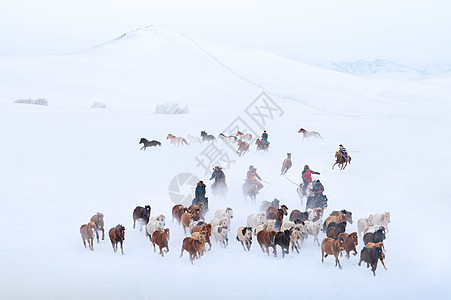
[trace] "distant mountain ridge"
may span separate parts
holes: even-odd
[[[388,60],[371,58],[369,59],[364,59],[352,62],[339,62],[327,61],[312,63],[310,64],[319,67],[324,68],[343,73],[355,75],[385,75],[389,74],[410,75],[425,75],[451,72],[451,65],[445,64],[430,65],[425,67],[417,67],[404,65],[395,63]]]

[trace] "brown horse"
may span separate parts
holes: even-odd
[[[168,134],[167,138],[165,139],[169,139],[171,140],[171,144],[173,144],[179,146],[181,144],[186,143],[184,144],[188,145],[187,141],[182,137],[177,137],[171,134]]]
[[[319,139],[322,139],[321,135],[318,132],[314,131],[306,131],[306,130],[302,128],[297,132],[303,134],[303,140],[311,137]]]
[[[95,230],[98,243],[99,243],[99,233],[101,230],[102,234],[102,239],[103,241],[105,236],[104,227],[104,216],[103,214],[98,212],[98,213],[91,218],[90,221],[95,223]]]
[[[240,140],[238,140],[238,150],[236,151],[240,157],[241,156],[245,154],[244,153],[249,151],[249,144],[247,142]]]
[[[287,157],[283,162],[281,171],[281,175],[287,174],[286,173],[291,166],[292,166],[291,153],[287,153]]]
[[[160,255],[164,256],[163,248],[166,248],[166,253],[169,252],[168,242],[170,238],[170,235],[169,228],[167,228],[163,230],[165,231],[158,231],[160,230],[155,231],[152,235],[152,243],[154,248],[154,252],[156,252],[156,248],[155,245],[158,245],[160,250]]]
[[[269,146],[262,141],[263,140],[257,139],[255,143],[257,146],[257,150],[260,150],[267,151]]]
[[[118,245],[116,245],[120,242],[122,255],[124,255],[123,246],[123,242],[125,239],[125,228],[124,226],[119,224],[115,227],[111,228],[109,231],[109,235],[112,245],[114,252],[116,252],[118,248]]]
[[[95,230],[95,224],[94,222],[90,222],[87,224],[85,224],[80,227],[80,232],[82,237],[83,243],[86,249],[86,242],[85,242],[87,239],[88,243],[89,249],[93,251],[93,246],[94,234],[93,230]]]
[[[332,167],[333,170],[334,168],[334,166],[338,164],[338,168],[339,166],[340,170],[344,170],[349,162],[349,165],[351,161],[351,157],[348,155],[347,159],[345,160],[342,154],[341,154],[337,151],[335,154],[336,161]]]

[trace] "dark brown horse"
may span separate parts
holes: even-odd
[[[124,255],[123,246],[123,242],[125,239],[125,228],[124,226],[120,224],[115,227],[114,227],[109,230],[109,234],[112,245],[114,252],[116,252],[118,248],[117,245],[120,242],[122,255]]]
[[[348,155],[347,159],[345,160],[343,156],[337,151],[335,154],[336,161],[332,167],[333,170],[334,168],[334,166],[338,164],[338,167],[341,169],[339,170],[344,170],[349,162],[350,165],[351,159],[352,158]]]
[[[139,144],[143,144],[143,145],[140,150],[146,150],[147,147],[150,147],[161,146],[161,143],[158,141],[154,140],[150,141],[145,138],[141,138]]]
[[[151,212],[151,208],[148,204],[144,207],[138,206],[134,209],[133,214],[133,222],[134,220],[133,228],[135,228],[135,224],[137,220],[141,223],[140,230],[141,232],[142,230],[142,226],[143,224],[147,224],[149,221],[150,216]]]

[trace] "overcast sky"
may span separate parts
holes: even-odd
[[[304,62],[311,62],[327,60],[340,61],[351,61],[369,57],[387,59],[395,62],[413,65],[444,63],[451,64],[451,0],[302,0],[216,1],[184,0],[180,1],[158,0],[0,0],[0,55],[32,55],[76,52],[110,40],[126,32],[148,25],[153,25],[197,39],[261,49]]]

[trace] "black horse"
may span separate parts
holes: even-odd
[[[212,135],[208,135],[205,131],[201,131],[201,135],[202,139],[203,142],[208,141],[216,141],[216,138]]]
[[[139,144],[143,144],[143,145],[140,150],[144,149],[145,151],[147,147],[161,146],[161,143],[155,140],[149,141],[145,138],[141,138]]]

